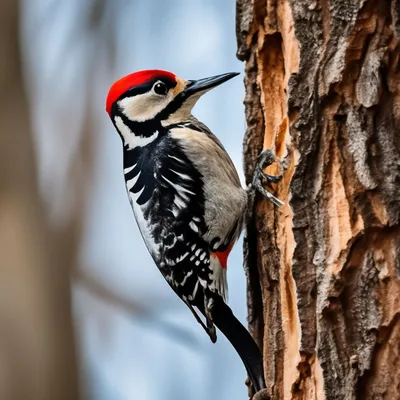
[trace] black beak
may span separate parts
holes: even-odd
[[[209,90],[227,81],[240,74],[241,73],[234,72],[232,73],[227,73],[197,80],[190,80],[188,84],[184,90],[184,92],[188,97],[195,93]]]

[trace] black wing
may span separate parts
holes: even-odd
[[[202,239],[207,229],[204,220],[205,203],[203,187],[203,177],[187,157],[177,142],[165,135],[158,140],[143,148],[125,149],[124,156],[125,178],[127,182],[128,190],[137,195],[137,202],[140,206],[143,218],[151,229],[152,245],[156,251],[151,251],[159,268],[166,279],[183,300],[193,300],[201,286],[208,287],[212,285],[212,272],[210,268],[210,251],[209,244]],[[136,180],[133,186],[128,185],[132,180]]]

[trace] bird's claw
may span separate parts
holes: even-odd
[[[263,179],[268,183],[274,183],[279,182],[282,178],[283,174],[283,170],[282,166],[280,162],[276,157],[270,149],[266,149],[259,155],[254,172],[252,186],[256,189],[263,195],[272,202],[280,208],[284,203],[273,195],[267,190],[263,187]],[[264,169],[268,166],[274,162],[278,162],[280,170],[279,175],[271,175],[264,173]]]
[[[283,175],[283,170],[281,162],[279,161],[271,150],[267,149],[261,152],[257,160],[256,171],[258,168],[260,174],[270,183],[274,183],[278,182],[282,179]],[[269,166],[273,164],[274,162],[278,162],[279,168],[280,170],[279,175],[271,175],[264,173],[264,169]]]

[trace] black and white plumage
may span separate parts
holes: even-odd
[[[248,196],[241,185],[234,165],[220,142],[205,125],[196,120],[191,114],[192,107],[203,93],[236,75],[228,74],[196,81],[185,81],[166,71],[142,71],[123,78],[111,87],[107,101],[107,110],[123,142],[125,180],[129,198],[140,230],[147,247],[159,269],[176,294],[185,302],[214,342],[216,338],[215,325],[226,335],[242,358],[254,386],[257,390],[264,387],[264,382],[261,356],[257,346],[248,332],[233,315],[227,303],[226,259],[242,228]],[[205,324],[199,316],[198,311],[205,317]]]
[[[124,172],[129,197],[143,237],[149,250],[163,275],[180,297],[186,302],[193,302],[200,287],[220,295],[225,301],[227,296],[226,269],[220,265],[218,257],[212,254],[226,251],[230,244],[235,241],[240,233],[246,202],[246,195],[235,172],[227,182],[219,184],[225,187],[224,196],[228,195],[230,204],[223,208],[220,204],[228,201],[218,199],[218,195],[212,187],[207,191],[207,187],[216,183],[204,180],[209,168],[214,168],[214,174],[218,176],[226,167],[223,163],[228,161],[218,154],[215,160],[202,162],[194,159],[195,155],[188,148],[197,144],[215,151],[214,146],[218,146],[221,153],[225,152],[222,146],[207,128],[193,120],[184,123],[157,127],[157,134],[143,146],[132,147],[126,142],[124,146]],[[126,126],[123,131],[127,132],[130,127]]]

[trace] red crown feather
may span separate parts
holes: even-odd
[[[111,86],[107,96],[106,105],[106,110],[108,114],[110,114],[113,103],[125,92],[133,87],[147,82],[152,79],[157,77],[162,78],[176,79],[175,75],[167,71],[159,70],[143,70],[128,75],[118,80]]]

